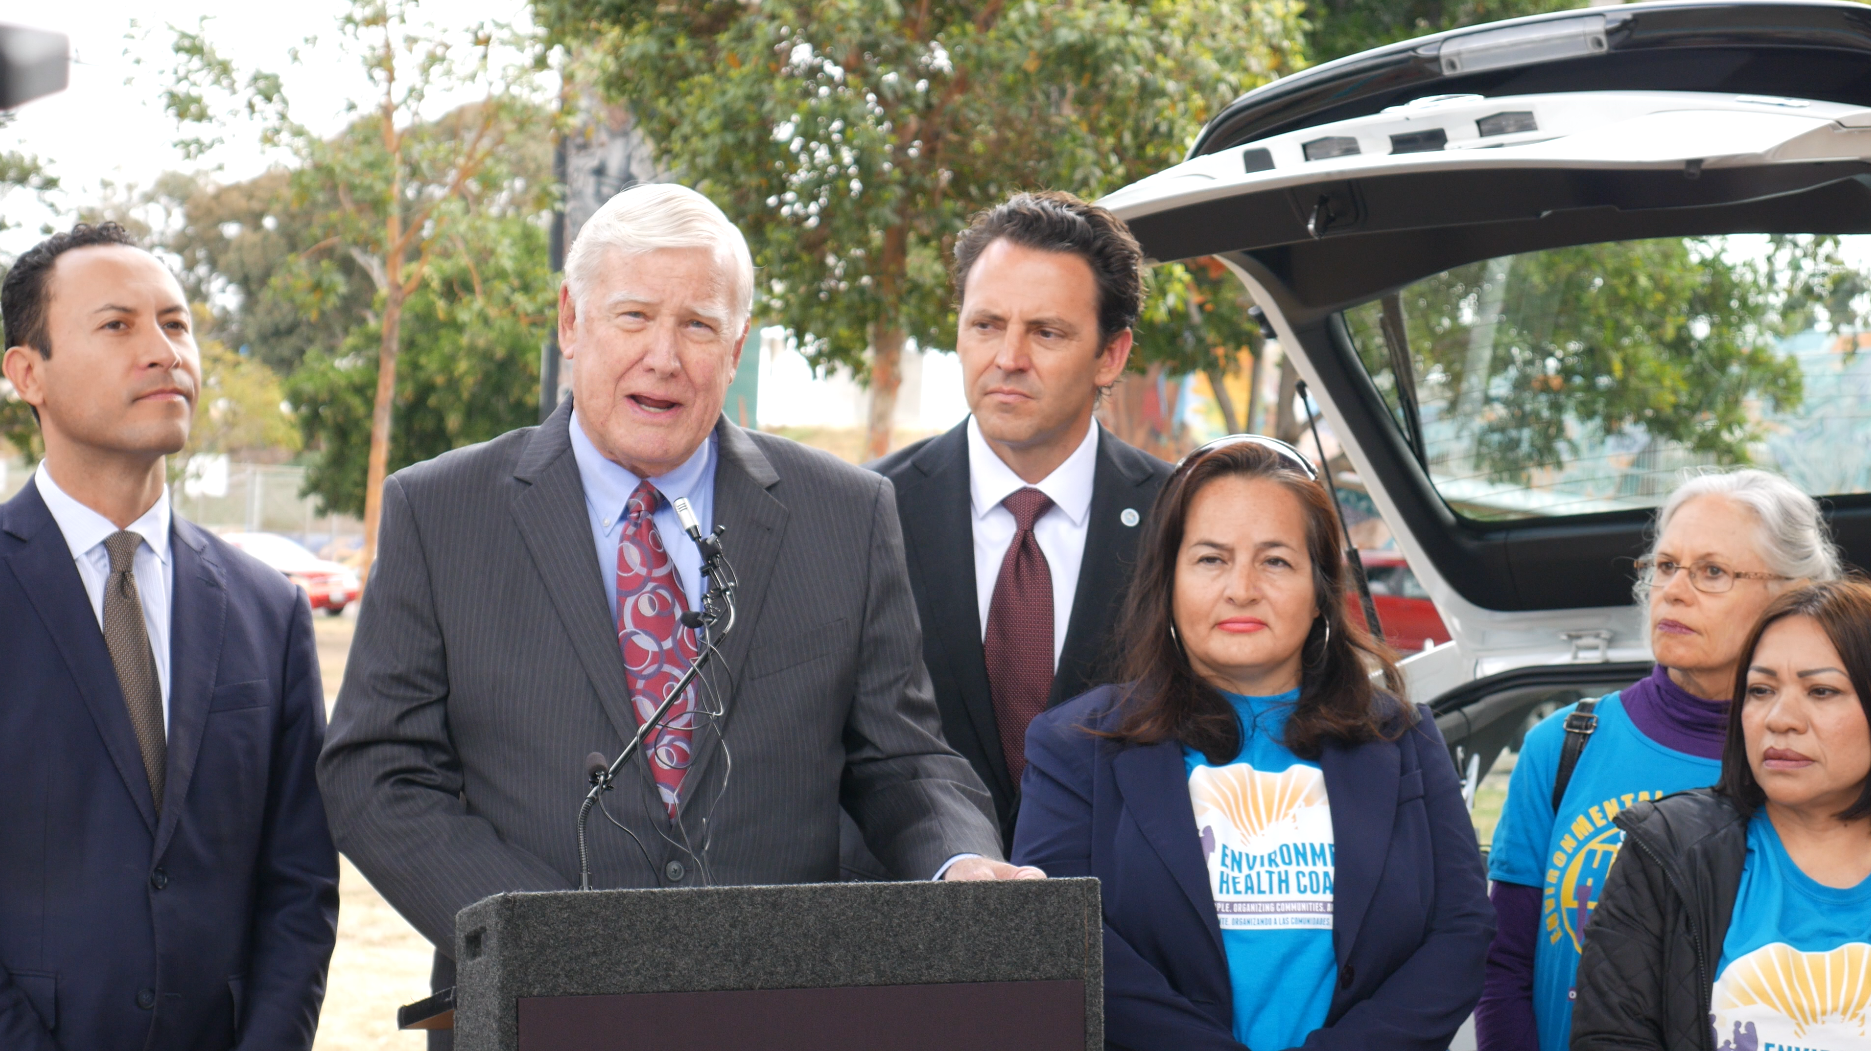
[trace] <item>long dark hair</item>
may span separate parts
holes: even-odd
[[[1303,643],[1300,699],[1286,724],[1284,745],[1301,758],[1316,759],[1328,740],[1351,744],[1377,739],[1395,739],[1414,722],[1415,710],[1401,701],[1404,683],[1391,651],[1346,614],[1347,567],[1335,511],[1326,490],[1271,447],[1241,441],[1196,454],[1180,466],[1158,493],[1139,545],[1139,560],[1126,598],[1118,632],[1124,715],[1118,728],[1105,736],[1143,745],[1173,738],[1204,753],[1213,764],[1232,761],[1243,744],[1237,715],[1218,690],[1197,675],[1172,633],[1175,574],[1188,513],[1197,492],[1223,477],[1266,478],[1294,494],[1305,516],[1315,598],[1320,613]],[[1382,671],[1388,697],[1371,682],[1373,666]]]
[[[1871,585],[1860,577],[1812,584],[1781,594],[1767,606],[1743,648],[1732,693],[1720,778],[1714,790],[1730,799],[1747,815],[1764,805],[1766,796],[1754,775],[1748,755],[1741,715],[1746,699],[1748,672],[1762,636],[1772,624],[1790,617],[1809,617],[1819,626],[1838,653],[1847,676],[1871,725]],[[1867,781],[1857,801],[1836,816],[1842,822],[1871,816],[1871,777]]]

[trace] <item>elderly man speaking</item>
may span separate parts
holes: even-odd
[[[619,193],[586,223],[569,253],[559,309],[561,346],[575,365],[572,401],[542,424],[399,471],[385,483],[380,548],[318,773],[337,843],[386,898],[438,947],[437,985],[451,984],[455,912],[494,892],[572,889],[580,871],[575,822],[587,785],[587,754],[617,755],[695,657],[700,644],[682,614],[701,608],[701,556],[671,505],[685,497],[705,534],[718,523],[738,584],[736,623],[704,676],[621,774],[589,836],[594,887],[647,887],[815,882],[839,877],[839,805],[855,817],[869,847],[900,879],[1040,877],[1002,862],[988,795],[972,768],[945,744],[926,672],[890,482],[820,452],[733,425],[721,410],[749,328],[754,272],[744,237],[706,197],[680,186],[655,183]]]

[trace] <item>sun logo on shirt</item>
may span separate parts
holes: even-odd
[[[1297,764],[1277,773],[1260,772],[1244,764],[1232,764],[1222,768],[1200,767],[1191,776],[1192,796],[1197,804],[1224,815],[1247,840],[1251,841],[1282,822],[1293,821],[1302,808],[1325,803],[1327,799],[1321,770]]]
[[[1785,943],[1768,944],[1730,963],[1714,985],[1712,1001],[1719,1031],[1722,1022],[1752,1022],[1762,1026],[1765,1037],[1784,1026],[1790,1026],[1790,1037],[1863,1037],[1871,1034],[1871,944],[1854,941],[1825,952],[1802,952]]]

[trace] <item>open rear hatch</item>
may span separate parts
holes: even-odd
[[[1344,446],[1352,469],[1342,480],[1369,493],[1450,629],[1452,642],[1407,660],[1414,698],[1431,702],[1463,768],[1482,774],[1540,703],[1604,693],[1646,673],[1650,656],[1632,580],[1654,510],[1687,467],[1747,461],[1779,469],[1824,502],[1849,561],[1871,551],[1871,361],[1871,219],[1871,9],[1843,3],[1668,3],[1541,16],[1414,40],[1318,67],[1247,94],[1207,126],[1185,162],[1106,197],[1156,261],[1217,256],[1241,277]]]

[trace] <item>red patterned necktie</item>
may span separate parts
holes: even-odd
[[[1017,786],[1025,769],[1024,744],[1028,724],[1045,709],[1054,673],[1054,622],[1053,593],[1049,565],[1033,533],[1034,522],[1054,504],[1037,488],[1025,487],[1006,497],[1002,503],[1015,517],[1017,531],[1005,555],[993,591],[984,641],[985,660],[1003,752],[1012,779]]]
[[[680,624],[680,615],[688,609],[685,594],[652,518],[660,493],[647,481],[643,481],[629,497],[617,555],[617,631],[638,726],[649,720],[699,654],[696,633]],[[669,710],[659,728],[653,729],[646,739],[653,778],[672,818],[676,813],[682,781],[692,758],[694,690],[692,686]]]

